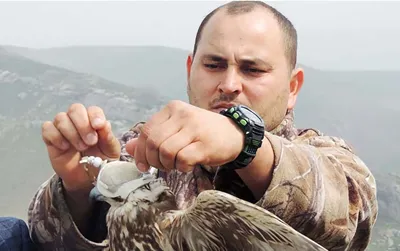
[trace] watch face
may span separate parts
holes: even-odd
[[[262,117],[260,117],[251,110],[245,106],[240,106],[240,111],[251,120],[252,120],[256,123],[264,124],[263,123],[265,122],[260,118]]]

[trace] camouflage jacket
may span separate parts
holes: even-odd
[[[372,228],[376,221],[377,213],[376,185],[375,180],[368,168],[345,141],[337,137],[325,136],[316,129],[295,129],[293,122],[293,113],[289,112],[278,128],[266,134],[273,147],[275,159],[272,182],[262,198],[256,202],[249,190],[234,171],[219,172],[207,176],[217,189],[227,192],[247,201],[257,204],[275,214],[299,232],[317,242],[329,250],[365,250],[370,241]],[[64,198],[62,184],[59,177],[55,175],[40,186],[29,206],[28,221],[32,240],[38,244],[40,250],[102,250],[106,245],[101,243],[107,236],[105,217],[107,210],[107,205],[100,203],[96,205],[92,215],[92,222],[90,236],[82,236],[72,219]],[[177,171],[167,174],[159,172],[159,176],[164,177],[176,194],[181,207],[190,202],[199,191],[201,181],[197,180],[193,172],[184,174]],[[125,149],[125,144],[130,138],[138,136],[138,130],[134,127],[120,138],[122,149],[121,160],[132,161]]]

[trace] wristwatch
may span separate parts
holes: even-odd
[[[243,168],[249,165],[256,155],[257,150],[261,147],[264,136],[264,129],[265,127],[263,119],[255,112],[249,108],[243,105],[238,105],[223,110],[219,113],[233,120],[240,128],[244,133],[245,137],[245,141],[244,146],[241,152],[235,160],[228,164],[230,169],[238,169]]]

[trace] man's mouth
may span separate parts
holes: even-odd
[[[224,110],[233,106],[235,106],[235,104],[233,103],[220,103],[218,104],[214,106],[213,106],[211,110],[215,112],[219,113],[223,110]]]

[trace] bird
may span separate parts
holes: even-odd
[[[324,247],[298,232],[274,214],[263,208],[224,192],[213,189],[201,191],[193,201],[185,208],[178,208],[175,196],[163,178],[157,178],[153,171],[143,173],[138,170],[134,162],[120,161],[119,160],[107,162],[91,156],[91,161],[86,158],[85,163],[92,162],[100,170],[90,193],[91,200],[107,202],[110,206],[106,216],[106,222],[108,233],[106,241],[108,245],[107,250],[114,251],[126,251],[130,250],[145,251],[206,251],[243,251],[270,251],[281,250],[292,251],[297,250],[320,251],[328,251]]]

